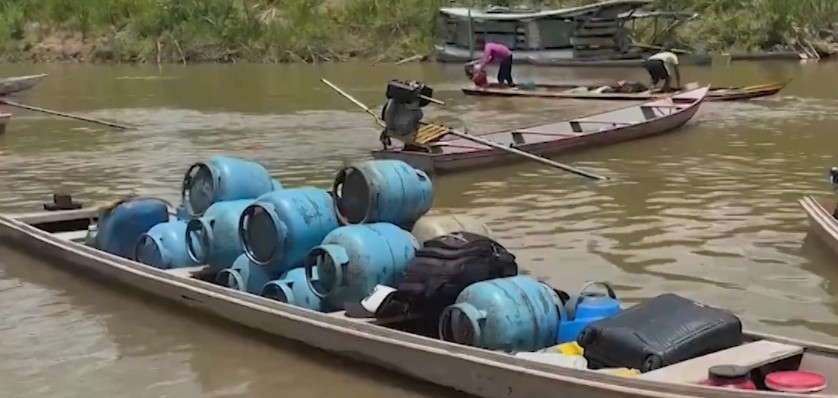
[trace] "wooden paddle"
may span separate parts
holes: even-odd
[[[452,128],[448,128],[448,133],[477,143],[503,151],[515,154],[546,165],[576,174],[585,177],[598,180],[606,180],[609,178],[598,175],[570,166],[550,160],[528,152],[522,151],[516,148],[510,147],[456,130]],[[385,124],[384,121],[364,104],[322,77],[321,81],[352,102],[374,118],[378,124],[384,128]]]
[[[52,115],[74,119],[108,126],[123,129],[130,129],[131,127],[111,122],[79,116],[47,109],[19,103],[12,101],[5,97],[0,97],[0,104],[3,104],[14,107]]]

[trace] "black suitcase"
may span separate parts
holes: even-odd
[[[655,297],[611,317],[589,324],[580,334],[576,342],[584,348],[584,355],[592,368],[628,367],[645,372],[742,344],[742,325],[740,320],[729,311],[710,307],[670,293]]]

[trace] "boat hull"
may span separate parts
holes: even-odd
[[[603,131],[570,136],[555,135],[558,139],[530,144],[516,145],[518,149],[544,157],[550,157],[594,147],[602,147],[662,134],[676,130],[689,121],[697,112],[704,97],[703,96],[690,105],[671,114],[649,121]],[[523,161],[519,155],[495,149],[490,149],[460,153],[431,153],[395,150],[372,150],[372,158],[401,160],[416,168],[435,174],[446,174],[464,170]]]
[[[10,123],[12,114],[2,113],[0,113],[0,135],[3,135],[5,132],[8,124]]]
[[[836,201],[823,198],[816,198],[812,196],[806,196],[799,201],[807,216],[811,231],[815,233],[837,256],[838,254],[838,221],[833,215],[836,205]]]
[[[0,79],[0,96],[4,96],[28,90],[32,88],[47,76],[47,74],[34,74],[36,75],[19,76]]]
[[[758,393],[707,388],[689,384],[680,384],[624,377],[539,363],[504,354],[415,335],[387,328],[368,321],[348,319],[342,315],[321,313],[210,284],[189,277],[183,269],[165,271],[95,250],[47,231],[57,232],[70,225],[79,228],[97,213],[94,209],[15,216],[0,216],[0,243],[11,245],[43,258],[58,268],[79,275],[91,276],[102,282],[131,288],[193,311],[211,314],[221,319],[280,337],[294,340],[353,359],[363,361],[425,381],[485,398],[518,398],[566,396],[582,398],[607,398],[630,397],[683,398],[692,397],[725,398],[787,397],[788,395],[765,392]],[[809,355],[827,358],[838,354],[838,348],[772,336],[749,334],[750,339],[767,338],[773,341],[805,346]],[[29,224],[41,223],[38,229]]]
[[[492,86],[483,89],[473,86],[464,87],[460,90],[465,94],[472,96],[540,98],[627,101],[649,100],[657,98],[663,98],[673,94],[627,93],[595,93],[569,92],[567,91],[582,86],[588,86],[585,84],[537,84],[535,90],[522,90]],[[711,88],[705,100],[710,101],[736,101],[747,100],[775,95],[787,85],[789,81],[780,81],[750,87],[716,88]]]

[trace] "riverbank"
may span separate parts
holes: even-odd
[[[193,63],[202,62],[330,62],[358,58],[381,62],[398,60],[432,52],[434,19],[439,7],[450,2],[441,0],[402,0],[396,1],[358,0],[248,0],[88,0],[82,1],[38,0],[0,3],[0,48],[5,62],[61,62]],[[830,23],[838,11],[838,3],[826,0],[744,0],[721,5],[709,0],[678,0],[665,2],[665,8],[675,10],[691,9],[703,16],[672,31],[667,41],[705,51],[810,50],[814,48],[826,54],[838,40]],[[561,1],[564,7],[591,1]]]

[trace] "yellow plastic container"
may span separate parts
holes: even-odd
[[[549,347],[544,351],[551,352],[558,352],[570,356],[582,356],[584,353],[584,349],[579,345],[575,342],[569,342]]]

